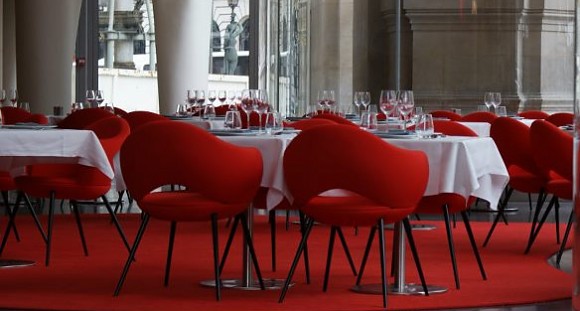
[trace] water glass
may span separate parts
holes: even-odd
[[[434,131],[433,118],[431,114],[422,114],[420,115],[419,115],[415,130],[419,138],[429,138],[433,135]]]
[[[215,107],[214,106],[212,102],[211,101],[207,103],[206,103],[204,107],[203,114],[203,118],[210,120],[211,120],[215,119],[216,115]]]
[[[225,115],[224,122],[224,127],[228,129],[240,129],[242,128],[241,115],[239,111],[235,110],[228,110]]]
[[[84,106],[83,102],[73,102],[71,105],[71,113],[76,112],[74,111],[80,110],[84,108]]]
[[[361,121],[360,126],[364,129],[371,130],[375,130],[378,128],[377,113],[374,112],[364,111],[361,116]]]
[[[496,108],[496,112],[499,117],[507,117],[507,111],[506,106],[499,106]]]
[[[489,110],[488,106],[486,105],[478,105],[477,107],[477,111],[480,112],[488,112]]]
[[[176,115],[179,116],[183,117],[188,116],[188,104],[178,104],[177,107],[176,111]]]
[[[267,112],[266,116],[265,127],[266,134],[271,135],[279,133],[283,130],[283,119],[280,113],[278,112],[270,111],[272,112]]]
[[[28,102],[20,102],[17,104],[18,108],[22,109],[28,112],[30,112],[30,107]]]

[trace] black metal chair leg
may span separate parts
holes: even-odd
[[[539,205],[540,198],[538,198],[538,203],[536,207],[532,221],[531,227],[529,235],[528,241],[531,241],[533,238],[534,232],[536,231],[536,227],[538,223],[540,216],[543,204],[541,205]],[[553,195],[552,199],[549,204],[549,208],[551,209],[553,203],[554,197]]]
[[[32,204],[27,194],[20,192],[18,197],[17,195],[17,202],[20,200],[19,197],[23,198],[26,204],[25,204],[31,215],[39,232],[40,232],[46,244],[48,239],[40,222]],[[16,216],[16,214],[13,215]]]
[[[3,202],[5,206],[5,210],[6,214],[9,218],[9,219],[14,217],[14,216],[11,209],[9,204],[8,191],[1,191],[2,199],[3,197]],[[15,225],[12,228],[12,230],[14,234],[17,241],[20,242],[20,238],[19,234]]]
[[[555,206],[554,208],[555,222],[556,240],[557,244],[560,244],[560,232],[559,223],[560,225],[559,218],[559,207],[560,207],[558,198],[556,198]]]
[[[50,193],[49,208],[48,215],[47,236],[46,250],[45,259],[45,266],[49,266],[51,252],[52,240],[52,233],[54,217],[54,216],[55,195],[54,191]]]
[[[483,246],[484,247],[486,247],[501,217],[504,217],[504,221],[505,221],[507,225],[507,219],[506,221],[504,214],[505,208],[510,197],[513,192],[513,188],[509,187],[506,192],[504,199],[499,205],[498,211],[490,229],[484,241]]]
[[[354,276],[357,276],[357,271],[351,254],[349,250],[349,248],[343,233],[340,227],[337,227],[337,233],[343,247],[346,256],[350,266],[351,270],[352,271]]]
[[[447,237],[450,255],[453,271],[454,278],[456,287],[456,289],[460,289],[460,284],[455,253],[453,238],[451,230],[450,217],[447,204],[442,206],[443,212]]]
[[[309,264],[308,245],[306,240],[305,242],[304,249],[303,253],[304,257],[305,272],[306,278],[306,283],[310,285],[310,271]],[[306,216],[301,212],[299,212],[300,222],[300,226],[302,234],[303,235],[304,235],[306,228],[305,226],[306,222]],[[313,226],[314,225],[314,221],[312,221]]]
[[[259,284],[261,289],[265,291],[265,287],[262,275],[259,266],[258,261],[253,242],[248,225],[247,216],[246,212],[241,212],[240,217],[242,223],[242,227],[245,238],[246,243],[253,263],[256,275],[258,278]]]
[[[88,249],[81,220],[80,218],[80,214],[79,207],[76,201],[71,201],[73,211],[78,230],[82,245],[85,256],[88,256]]]
[[[114,291],[114,296],[118,296],[123,285],[131,265],[134,260],[135,255],[143,236],[150,218],[149,214],[143,213],[143,217],[141,219],[141,224],[139,228],[134,242],[125,264],[119,280]]]
[[[466,211],[462,211],[461,214],[470,242],[472,249],[480,270],[481,275],[483,279],[483,280],[487,280],[486,272],[485,271],[479,252],[470,223],[468,214]]]
[[[370,250],[371,247],[377,230],[377,226],[373,226],[370,231],[369,236],[365,249],[358,275],[357,274],[356,285],[360,285],[361,280],[365,270],[366,264]]]
[[[2,254],[7,242],[9,236],[12,229],[15,225],[15,218],[17,214],[19,208],[19,204],[15,204],[14,208],[12,212],[8,214],[9,218],[8,223],[5,230],[0,247],[0,254]],[[16,201],[18,202],[21,200],[22,196],[22,192],[18,192],[18,195]]]
[[[117,214],[120,212],[122,212],[122,199],[125,192],[125,190],[120,190],[122,191],[118,191],[118,197],[116,202],[115,205],[114,213]]]
[[[524,254],[528,254],[544,223],[554,205],[557,200],[558,199],[554,196],[553,196],[541,219],[538,221],[536,226],[532,225],[532,229],[536,228],[535,229],[534,231],[530,233],[530,237],[527,244]]]
[[[571,231],[572,225],[574,221],[574,217],[575,213],[574,212],[574,208],[572,208],[567,224],[564,236],[558,252],[557,254],[556,261],[556,265],[559,266],[561,261],[564,250],[565,250],[570,231]]]
[[[170,230],[168,246],[167,258],[166,263],[164,281],[164,287],[168,287],[171,268],[172,260],[173,249],[175,237],[177,223],[173,220],[170,225]]]
[[[131,247],[128,242],[125,234],[116,216],[116,215],[112,209],[110,204],[109,204],[108,200],[104,194],[103,196],[101,196],[102,199],[105,204],[105,206],[111,217],[120,236],[127,250],[130,251]]]
[[[228,239],[226,243],[219,267],[220,275],[222,270],[223,272],[223,268],[228,257],[232,242],[235,235],[236,230],[240,220],[239,216],[235,217],[234,216],[234,221],[229,234]]]
[[[219,256],[218,237],[217,218],[217,214],[212,214],[211,217],[212,236],[213,248],[214,270],[216,300],[219,301],[221,298],[221,283],[219,265]]]
[[[384,221],[382,218],[378,221],[379,239],[379,252],[380,256],[381,276],[381,280],[383,300],[383,308],[387,308],[387,289],[386,264],[386,255],[385,246],[384,225]]]
[[[292,263],[283,287],[278,302],[281,303],[283,302],[288,290],[297,265],[302,253],[305,249],[306,243],[312,229],[314,222],[311,218],[305,223],[303,223],[304,229],[303,235]]]
[[[430,295],[429,294],[423,271],[415,244],[414,239],[412,233],[412,229],[409,220],[406,218],[402,220],[409,244],[418,272],[422,286],[426,296]]]
[[[324,277],[323,288],[323,292],[326,292],[327,290],[329,276],[331,263],[332,259],[334,243],[336,234],[337,228],[336,226],[332,226],[331,229],[328,249],[327,258]]]

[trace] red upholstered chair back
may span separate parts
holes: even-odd
[[[322,125],[302,132],[294,138],[285,151],[283,164],[285,177],[288,188],[294,199],[293,205],[298,208],[305,205],[309,200],[323,192],[333,189],[342,189],[350,191],[390,208],[407,208],[414,207],[422,197],[426,187],[428,176],[428,163],[425,154],[419,151],[404,149],[391,145],[372,134],[351,126],[339,125]]]
[[[530,137],[530,127],[520,121],[507,117],[500,117],[493,122],[490,129],[490,135],[496,144],[506,166],[516,165],[530,172],[542,174],[536,163],[532,157],[532,153]]]
[[[118,116],[122,117],[126,116],[128,112],[123,109],[116,107],[114,107],[114,114]]]
[[[306,130],[316,126],[337,124],[339,124],[334,121],[327,119],[318,118],[314,119],[304,119],[292,122],[286,125],[289,127],[291,127],[298,130]]]
[[[463,116],[461,118],[459,121],[470,122],[486,122],[491,124],[494,120],[498,118],[499,117],[490,112],[484,111],[476,111],[478,112],[473,112]]]
[[[123,117],[128,123],[132,131],[135,131],[139,127],[150,122],[168,120],[166,121],[171,121],[165,117],[159,114],[147,111],[133,111],[128,113]]]
[[[225,116],[226,112],[231,109],[229,109],[229,105],[225,104],[226,105],[222,105],[215,107],[216,116]]]
[[[458,121],[461,119],[461,115],[458,114],[454,112],[445,110],[434,110],[436,111],[431,111],[430,113],[433,117],[434,118],[446,118],[452,121]]]
[[[325,113],[321,113],[323,114],[318,114],[314,116],[311,117],[314,119],[327,119],[335,122],[339,124],[343,124],[358,127],[358,125],[351,121],[341,116],[335,114]]]
[[[121,149],[121,165],[127,189],[138,202],[147,194],[161,186],[168,185],[183,185],[190,191],[199,193],[211,200],[228,204],[251,202],[259,187],[262,175],[262,160],[260,152],[254,148],[237,146],[223,141],[197,126],[181,122],[152,122],[142,126],[128,137]]]
[[[130,128],[128,122],[123,119],[123,118],[115,116],[109,113],[109,117],[94,122],[85,128],[87,130],[92,130],[98,138],[112,166],[113,163],[113,158],[120,149],[123,143],[130,133]]]
[[[549,114],[543,111],[537,110],[529,110],[527,111],[523,111],[518,113],[517,115],[524,118],[529,119],[546,119],[549,115]]]
[[[112,116],[112,114],[104,109],[96,108],[85,108],[87,109],[78,110],[70,114],[58,123],[57,125],[59,128],[70,129],[84,129],[85,127],[98,120]]]
[[[530,130],[531,146],[533,157],[538,165],[545,170],[552,171],[564,178],[571,181],[573,180],[573,137],[568,133],[560,129],[555,125],[549,122],[539,120],[532,123]]]
[[[560,112],[549,115],[545,120],[557,126],[562,126],[572,124],[574,123],[574,115],[573,113],[565,112]]]
[[[434,127],[434,131],[442,133],[446,135],[455,136],[470,136],[474,137],[479,136],[473,130],[466,126],[462,124],[455,121],[439,120],[433,120]]]
[[[22,122],[34,122],[40,124],[48,124],[48,120],[45,115],[39,114],[33,114],[23,109],[9,106],[5,106],[0,108],[0,112],[2,117],[2,124],[6,125],[10,125]]]

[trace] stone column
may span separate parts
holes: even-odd
[[[157,35],[158,79],[160,114],[170,114],[176,112],[176,106],[185,100],[187,89],[207,89],[208,85],[210,44],[212,9],[212,0],[185,1],[177,0],[154,0],[153,4],[155,16],[155,23]]]
[[[1,71],[2,80],[0,84],[3,89],[11,89],[16,88],[16,55],[15,32],[15,0],[0,0],[0,2],[3,2],[1,27],[3,28],[2,35],[2,55],[0,58],[2,61],[2,73]]]
[[[19,96],[21,101],[29,101],[32,112],[51,114],[53,105],[69,105],[72,101],[72,66],[75,47],[76,35],[82,0],[64,0],[56,1],[34,0],[17,0],[15,4],[16,14],[16,40],[17,62],[17,75]]]
[[[412,85],[418,105],[433,109],[456,107],[469,111],[475,110],[477,104],[482,103],[484,91],[500,91],[510,114],[526,108],[540,109],[548,111],[571,110],[573,91],[573,67],[572,22],[574,5],[572,0],[554,0],[514,2],[496,1],[479,1],[477,8],[471,6],[473,2],[465,0],[463,9],[457,0],[405,0],[404,9],[412,28]]]
[[[133,0],[115,0],[115,18],[114,29],[116,30],[115,34],[116,42],[115,40],[114,65],[115,68],[130,69],[135,69],[135,65],[133,61],[134,49],[133,37],[137,34],[137,28],[141,20],[140,16],[134,16],[133,11]],[[142,67],[137,69],[142,70]]]

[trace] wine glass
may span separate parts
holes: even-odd
[[[495,111],[497,115],[497,109],[501,104],[501,93],[499,92],[493,92],[492,95],[493,93],[491,104],[494,108],[494,113]]]
[[[258,90],[257,98],[258,99],[254,101],[254,111],[256,111],[258,115],[259,119],[259,132],[261,132],[262,126],[262,115],[264,115],[269,109],[269,105],[268,100],[267,91],[262,89],[263,90]]]
[[[6,92],[3,88],[1,91],[0,89],[0,103],[3,107],[5,100],[6,102],[7,97]]]
[[[213,104],[214,106],[216,99],[217,101],[217,94],[215,90],[210,90],[209,92],[208,90],[207,98],[212,106]]]
[[[9,91],[9,98],[11,102],[13,107],[16,107],[16,104],[18,100],[18,93],[17,89],[13,89]]]
[[[361,104],[364,108],[365,111],[368,111],[368,108],[371,102],[371,97],[370,92],[366,91],[362,91],[364,92],[360,92],[360,98]]]
[[[333,90],[327,90],[326,93],[325,104],[328,109],[330,113],[335,112],[336,106],[335,95],[335,91]]]
[[[265,128],[266,134],[270,135],[275,134],[282,132],[283,128],[283,119],[280,113],[278,112],[272,111],[266,113]]]
[[[494,99],[494,92],[486,92],[484,95],[484,103],[487,108],[487,111],[490,111],[491,106],[492,107]]]
[[[204,109],[206,99],[206,95],[204,90],[197,90],[196,93],[196,101],[200,119],[202,118],[202,109]]]
[[[194,90],[187,90],[186,94],[186,98],[185,102],[187,103],[187,108],[188,114],[194,115],[193,114],[197,111],[194,111],[196,107],[196,99],[197,101],[196,95],[196,91]]]
[[[250,113],[253,111],[254,107],[253,101],[255,100],[255,94],[256,90],[252,89],[247,89],[242,92],[242,99],[240,107],[246,113],[247,123],[247,127],[249,130],[250,126]]]
[[[220,106],[224,104],[227,98],[227,92],[224,90],[219,90],[217,93],[217,97],[220,103]]]
[[[88,107],[92,107],[96,97],[95,91],[93,90],[87,90],[86,93],[85,97],[87,104]]]
[[[100,106],[104,101],[104,94],[102,90],[96,90],[94,94],[95,94],[94,100],[97,104],[97,106]]]
[[[354,93],[353,98],[353,103],[355,106],[359,114],[359,118],[361,115],[361,104],[360,91],[359,93],[358,91]]]
[[[329,91],[325,90],[321,90],[318,92],[317,101],[318,109],[324,112],[326,107],[326,100],[328,96],[327,93]]]
[[[81,110],[85,107],[83,107],[83,103],[81,102],[73,102],[71,105],[71,113],[74,113],[76,111]]]
[[[397,92],[394,90],[382,90],[380,95],[379,104],[381,110],[384,114],[388,122],[389,115],[390,117],[397,107],[398,100],[397,99]]]
[[[407,120],[410,114],[413,110],[414,104],[414,100],[413,91],[409,90],[403,90],[399,92],[398,101],[398,106],[397,106],[400,113],[403,117],[404,123],[404,130],[408,129],[407,128]]]

